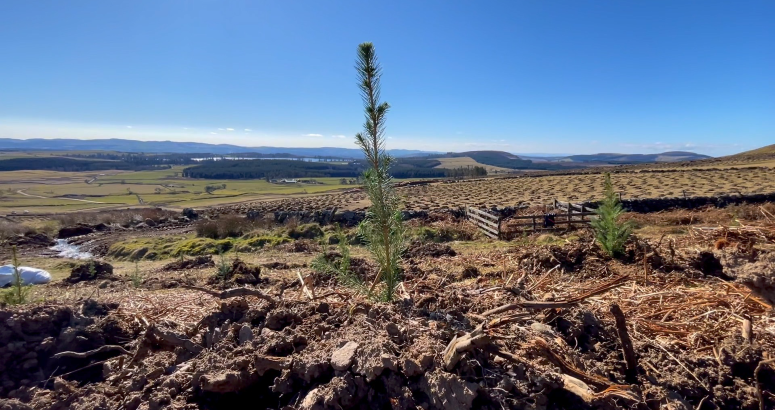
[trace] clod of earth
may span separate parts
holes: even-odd
[[[118,279],[113,274],[114,270],[112,265],[106,262],[97,260],[92,260],[79,263],[74,267],[72,268],[70,276],[64,280],[65,282],[73,284],[83,281],[93,281],[99,279]]]

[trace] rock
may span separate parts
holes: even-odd
[[[430,408],[441,410],[466,410],[472,408],[473,401],[477,396],[478,385],[467,382],[452,374],[437,369],[433,372],[426,375],[421,381],[420,386],[430,400]]]
[[[144,222],[147,226],[152,227],[158,226],[157,225],[157,223],[153,220],[149,218],[146,218]]]
[[[322,388],[318,387],[309,391],[302,402],[300,408],[304,410],[322,409],[325,407],[321,404],[318,403],[326,399]]]
[[[410,358],[405,358],[402,363],[401,367],[404,374],[408,377],[413,377],[422,374],[423,370],[419,363],[414,360]]]
[[[7,245],[15,245],[20,246],[24,245],[43,246],[52,246],[55,242],[49,237],[43,233],[29,233],[17,235],[7,240]]]
[[[345,344],[345,345],[334,352],[331,359],[331,365],[335,370],[344,371],[348,370],[352,364],[357,350],[360,344],[350,341]]]
[[[100,283],[98,287],[101,289],[104,289],[108,287],[110,283],[110,281],[104,281]]]
[[[392,337],[396,338],[400,336],[401,333],[399,328],[396,324],[391,322],[386,326],[386,330],[388,334]]]
[[[60,239],[65,239],[77,236],[80,236],[90,234],[94,232],[94,230],[92,227],[85,225],[75,225],[77,226],[65,227],[60,229],[57,236]]]
[[[317,306],[316,311],[318,313],[323,314],[327,314],[330,312],[330,308],[329,304],[325,302],[322,302]]]
[[[182,215],[190,220],[193,220],[198,219],[199,216],[195,210],[191,208],[186,208],[182,210]]]
[[[251,340],[252,340],[253,336],[252,330],[249,326],[245,325],[244,325],[240,328],[239,332],[238,337],[239,344],[241,345]]]
[[[165,373],[164,368],[160,367],[156,367],[147,374],[146,377],[149,380],[154,380],[160,377]]]

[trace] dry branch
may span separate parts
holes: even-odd
[[[121,354],[130,354],[127,350],[120,346],[116,345],[105,345],[96,349],[84,352],[80,352],[66,351],[58,353],[52,356],[52,358],[57,359],[66,357],[70,357],[80,359],[84,359],[100,353],[115,351],[119,352]]]
[[[542,309],[565,308],[571,307],[588,298],[605,292],[624,284],[629,277],[628,275],[623,275],[612,280],[589,291],[573,297],[558,301],[522,301],[501,306],[487,311],[481,314],[483,316],[489,316],[520,308],[527,309]]]
[[[184,285],[183,288],[204,292],[221,299],[225,299],[244,296],[254,296],[272,303],[276,303],[275,299],[256,289],[242,288],[237,288],[221,291],[216,291],[202,287],[188,285]]]
[[[614,316],[618,335],[622,346],[623,354],[626,364],[625,380],[630,383],[637,383],[637,367],[638,367],[636,355],[634,351],[633,345],[626,326],[626,322],[624,314],[621,309],[617,304],[612,304],[610,307],[610,313]]]
[[[454,338],[447,346],[442,355],[446,370],[452,370],[460,360],[463,354],[476,348],[482,349],[492,343],[493,339],[487,331],[513,322],[527,318],[528,314],[516,314],[501,318],[497,318],[479,325],[472,331],[462,336]]]
[[[606,379],[593,375],[588,374],[577,368],[568,362],[558,354],[554,352],[545,340],[538,338],[532,341],[551,362],[560,367],[563,372],[588,384],[601,389],[607,389],[613,387],[622,388],[626,388],[626,386],[621,386],[613,385]]]

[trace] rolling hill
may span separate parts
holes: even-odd
[[[756,149],[725,157],[726,158],[734,159],[735,158],[747,158],[766,157],[770,157],[775,158],[775,144],[774,144]]]
[[[221,155],[243,153],[276,154],[284,153],[299,156],[315,157],[320,156],[358,159],[363,158],[362,150],[355,148],[321,147],[310,148],[272,147],[263,146],[255,147],[247,147],[225,144],[214,144],[190,142],[158,141],[141,141],[122,139],[98,139],[90,140],[68,139],[20,139],[0,138],[0,149],[25,150],[89,151],[111,151],[137,153],[181,153],[214,154]],[[435,154],[434,152],[416,150],[394,149],[388,152],[395,157],[406,157],[422,155]]]

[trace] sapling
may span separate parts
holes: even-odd
[[[400,209],[400,200],[394,189],[389,171],[394,160],[385,150],[385,118],[390,107],[388,103],[380,101],[380,90],[381,69],[372,43],[367,42],[359,45],[356,66],[358,74],[358,82],[365,111],[364,132],[356,134],[356,144],[361,147],[369,165],[363,176],[364,187],[371,203],[364,220],[359,227],[359,232],[378,265],[378,272],[369,289],[369,294],[373,295],[376,287],[379,283],[384,282],[384,288],[381,299],[392,302],[400,277],[400,258],[405,246],[405,230]]]
[[[624,247],[632,232],[632,224],[628,222],[624,222],[620,221],[620,217],[624,212],[622,205],[613,187],[610,174],[605,174],[604,193],[604,197],[595,211],[597,218],[593,219],[591,224],[595,232],[596,238],[603,251],[613,257],[620,256],[624,251]]]

